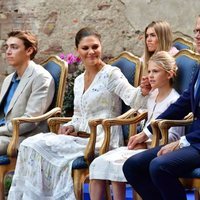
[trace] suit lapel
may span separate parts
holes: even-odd
[[[200,86],[197,91],[197,94],[195,100],[194,99],[195,105],[195,112],[200,106]]]
[[[200,105],[200,85],[197,89],[197,93],[194,99],[194,86],[193,88],[193,92],[194,106],[194,112],[195,110],[195,113]],[[195,84],[198,78],[198,74],[197,72],[197,77],[195,82],[193,83]]]
[[[14,73],[13,74],[13,75],[8,77],[7,81],[6,79],[6,85],[5,83],[4,87],[1,92],[2,92],[0,98],[0,104],[1,104],[7,92],[13,77]]]
[[[33,69],[34,69],[32,62],[32,60],[29,65],[25,71],[23,75],[15,92],[8,108],[7,113],[9,113],[9,112],[13,107],[15,103],[16,103],[23,91],[30,79],[33,73]]]

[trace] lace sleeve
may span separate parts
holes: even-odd
[[[130,106],[133,108],[137,109],[137,110],[142,107],[146,107],[147,99],[147,97],[145,97],[141,94],[141,90],[140,87],[133,87],[128,81],[121,71],[117,68],[114,68],[111,72],[109,77],[109,81],[108,86],[109,91],[113,92],[119,96],[124,102],[125,104]]]

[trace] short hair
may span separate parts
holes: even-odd
[[[100,42],[101,36],[95,29],[89,27],[85,27],[85,28],[80,29],[77,33],[75,37],[75,45],[77,49],[78,47],[78,46],[81,40],[85,37],[90,36],[94,36],[98,38]]]
[[[173,83],[173,79],[176,75],[177,69],[178,69],[176,63],[175,58],[168,53],[169,52],[163,51],[159,51],[155,53],[154,53],[149,60],[148,63],[152,61],[153,62],[161,68],[165,70],[167,72],[173,75],[173,76],[170,83],[172,84]]]
[[[164,21],[152,21],[145,29],[145,50],[144,57],[145,67],[149,59],[154,53],[158,51],[168,51],[172,48],[173,36],[171,28],[168,22]],[[154,28],[155,31],[157,35],[158,39],[158,47],[155,52],[151,52],[149,52],[146,43],[146,33],[148,28],[150,28],[150,27]]]
[[[23,41],[25,48],[25,49],[29,49],[27,48],[31,47],[33,48],[33,52],[30,56],[31,61],[34,58],[38,51],[38,41],[36,36],[31,33],[27,31],[12,31],[8,33],[8,38],[11,37],[15,37]]]

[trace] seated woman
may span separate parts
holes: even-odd
[[[78,131],[84,131],[89,133],[88,120],[96,118],[107,118],[119,116],[121,112],[121,102],[120,98],[128,105],[137,109],[146,103],[146,99],[143,95],[148,94],[149,90],[144,80],[142,88],[135,88],[129,84],[127,80],[118,68],[106,64],[101,60],[102,50],[100,39],[100,35],[94,30],[90,28],[83,28],[76,34],[75,41],[77,51],[85,67],[84,73],[78,76],[75,81],[74,90],[75,97],[74,102],[74,114],[71,121],[60,128],[59,135],[52,133],[42,133],[27,139],[20,145],[16,168],[11,188],[8,197],[9,200],[18,200],[25,199],[29,200],[42,199],[52,199],[74,200],[75,196],[73,190],[73,181],[71,175],[71,169],[72,163],[78,156],[83,156],[85,148],[88,142],[88,138],[80,138],[73,135]],[[122,131],[120,126],[112,128],[112,138],[110,148],[118,148],[122,143]],[[104,138],[103,129],[100,125],[97,130],[96,147],[97,152]]]
[[[148,146],[147,143],[143,143],[143,149],[137,150],[133,150],[138,148],[137,146],[133,149],[132,143],[133,143],[135,137],[141,134],[141,133],[130,137],[128,144],[128,147],[121,147],[110,151],[103,155],[98,157],[91,163],[90,168],[90,195],[92,200],[101,200],[105,191],[105,180],[109,180],[112,182],[114,198],[116,200],[125,200],[125,182],[127,182],[122,170],[123,163],[131,156],[145,150]],[[150,93],[147,104],[148,115],[148,119],[145,127],[142,132],[147,132],[146,126],[154,119],[159,115],[165,110],[166,110],[171,103],[175,102],[179,95],[172,87],[173,78],[176,74],[177,67],[175,63],[175,60],[168,52],[162,51],[156,53],[149,59],[148,66],[148,77],[152,90]],[[170,128],[170,141],[174,141],[179,139],[184,133],[184,128],[180,127]]]
[[[147,73],[147,64],[152,55],[159,51],[165,51],[169,52],[170,55],[174,56],[180,51],[171,45],[173,45],[173,34],[169,23],[165,21],[159,20],[161,21],[153,21],[149,24],[146,27],[144,31],[144,38],[145,36],[144,45],[144,53],[142,57],[141,58],[142,63],[143,61],[144,68],[143,75],[142,79],[143,81],[148,80]]]

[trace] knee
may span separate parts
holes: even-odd
[[[140,165],[138,160],[137,160],[136,156],[134,156],[126,160],[124,164],[122,169],[125,176],[128,181],[128,178],[131,176],[133,176],[133,171],[136,175]]]
[[[165,167],[164,166],[164,162],[163,164],[162,159],[159,158],[161,157],[156,157],[158,158],[153,159],[150,164],[149,169],[150,174],[152,178],[154,177],[158,177],[158,175],[162,172]]]

